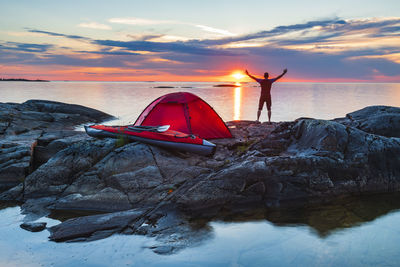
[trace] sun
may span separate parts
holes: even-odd
[[[239,71],[235,71],[235,72],[230,75],[237,80],[240,80],[246,76],[241,72]]]

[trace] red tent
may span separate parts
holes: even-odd
[[[170,125],[170,129],[186,133],[193,134],[205,139],[232,138],[232,136],[229,130],[223,121],[210,105],[196,95],[186,92],[179,92],[175,93],[171,93],[160,97],[155,100],[149,105],[145,109],[139,116],[134,125],[154,126],[159,125]]]

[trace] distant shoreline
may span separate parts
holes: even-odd
[[[17,78],[9,78],[11,79],[0,78],[0,81],[11,81],[26,82],[49,82],[49,80],[43,80],[39,79],[33,80],[29,79]]]

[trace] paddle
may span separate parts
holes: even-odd
[[[170,126],[171,125],[164,125],[160,126],[130,126],[126,127],[130,130],[137,131],[141,132],[140,131],[160,132],[164,132],[168,130]]]

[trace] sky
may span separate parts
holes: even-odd
[[[269,1],[248,0],[244,1],[227,0],[166,0],[162,1],[110,0],[51,1],[47,0],[0,0],[0,78],[18,78],[60,80],[106,81],[248,81],[248,78],[233,74],[247,70],[254,75],[261,77],[267,71],[272,77],[277,76],[287,67],[289,73],[281,80],[289,82],[400,82],[400,0],[373,0],[299,1],[291,0]]]

